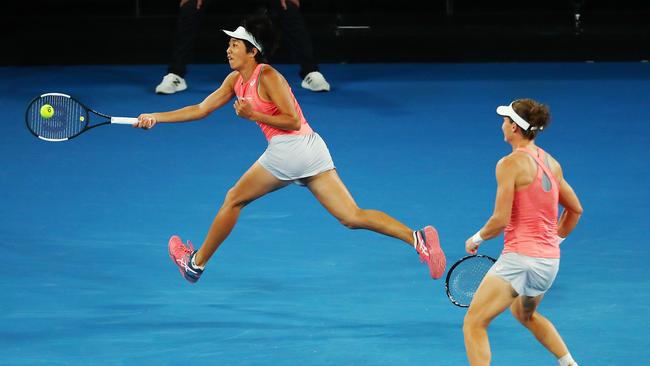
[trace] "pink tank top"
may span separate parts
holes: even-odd
[[[503,254],[513,252],[532,257],[543,258],[560,258],[560,249],[557,240],[557,228],[559,189],[557,181],[550,169],[544,162],[546,154],[542,149],[538,147],[538,156],[529,150],[519,147],[516,151],[521,151],[530,155],[537,162],[537,173],[533,182],[528,186],[515,192],[510,222],[505,229]]]
[[[259,78],[262,68],[267,64],[258,64],[250,78],[246,83],[240,73],[235,83],[234,90],[238,99],[246,99],[251,103],[253,110],[268,115],[277,115],[281,113],[275,104],[271,102],[262,100],[258,94],[259,82]],[[255,122],[259,125],[267,140],[271,141],[271,138],[277,135],[307,135],[313,133],[313,131],[307,122],[297,101],[290,89],[291,96],[297,113],[301,121],[301,128],[297,131],[280,129],[261,122]]]

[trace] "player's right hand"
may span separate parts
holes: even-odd
[[[472,237],[470,237],[466,242],[465,244],[467,253],[473,255],[477,254],[479,244],[475,243],[472,239]]]
[[[153,128],[156,124],[157,122],[155,117],[151,114],[142,114],[138,116],[138,122],[133,124],[132,126],[136,128],[149,129]]]

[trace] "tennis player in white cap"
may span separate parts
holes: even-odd
[[[494,238],[504,231],[504,248],[501,255],[485,277],[475,294],[464,320],[463,328],[467,355],[471,366],[489,365],[492,357],[486,329],[493,319],[509,307],[513,315],[556,357],[561,366],[577,366],[563,340],[551,322],[536,310],[546,292],[551,286],[559,269],[560,259],[560,244],[575,227],[582,213],[582,208],[578,198],[564,176],[560,164],[535,143],[536,136],[548,126],[550,115],[546,106],[531,99],[519,99],[506,106],[497,107],[497,114],[503,116],[502,129],[505,141],[512,146],[512,152],[500,160],[496,165],[497,191],[494,212],[485,225],[466,241],[466,251],[474,255],[483,241]],[[564,207],[558,223],[558,203]]]
[[[189,241],[186,246],[178,236],[171,236],[169,243],[169,254],[185,279],[193,283],[199,279],[206,264],[234,227],[241,211],[246,205],[266,194],[294,183],[306,186],[323,206],[344,225],[352,229],[367,229],[402,240],[416,249],[422,261],[427,263],[432,278],[440,278],[444,272],[446,263],[444,254],[440,246],[437,231],[431,226],[415,231],[381,211],[360,209],[338,175],[325,142],[311,127],[304,115],[286,80],[276,69],[266,63],[266,57],[272,53],[275,47],[275,39],[271,24],[268,18],[258,16],[247,20],[234,31],[223,31],[230,37],[227,54],[229,64],[234,71],[227,76],[220,87],[200,103],[169,112],[141,114],[135,127],[149,129],[159,123],[190,121],[204,118],[236,97],[233,107],[238,116],[257,123],[268,140],[268,148],[228,192],[223,203],[216,216],[200,249],[195,250]],[[291,220],[287,220],[276,225],[291,226]],[[367,253],[372,253],[377,248],[369,248]],[[312,248],[313,253],[317,256],[318,249]]]

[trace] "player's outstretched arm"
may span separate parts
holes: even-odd
[[[198,104],[187,106],[183,108],[171,111],[165,112],[148,113],[142,114],[138,117],[138,122],[132,126],[147,129],[154,127],[157,123],[162,123],[185,122],[203,119],[215,110],[229,102],[234,95],[234,83],[237,77],[237,72],[231,72],[225,79],[220,87]]]

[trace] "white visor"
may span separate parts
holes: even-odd
[[[261,46],[253,36],[253,35],[246,30],[243,26],[239,26],[235,31],[231,31],[223,30],[222,31],[229,36],[236,39],[245,40],[249,42],[254,46],[261,52],[264,50]]]
[[[499,115],[506,117],[508,117],[519,126],[523,129],[527,131],[529,128],[534,131],[538,127],[531,127],[529,123],[517,114],[512,107],[512,102],[509,106],[501,106],[497,107],[496,112]]]

